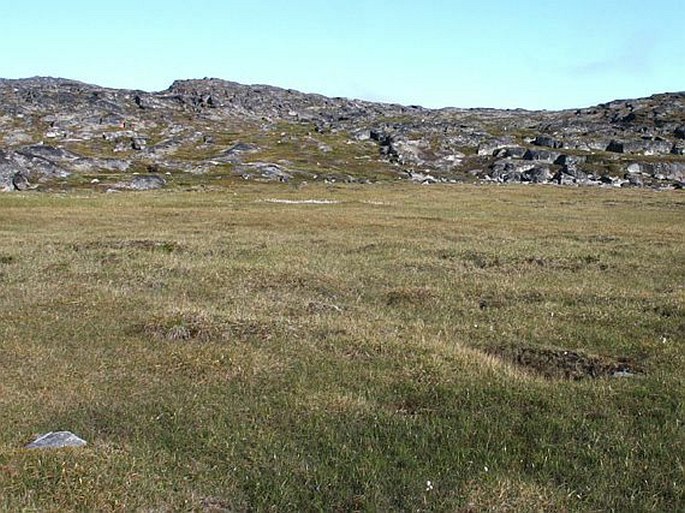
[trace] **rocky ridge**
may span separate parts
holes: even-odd
[[[664,93],[641,99],[618,100],[588,108],[558,111],[541,111],[451,108],[433,109],[328,97],[262,85],[248,86],[217,79],[175,81],[167,90],[154,93],[106,88],[65,79],[35,78],[0,81],[0,190],[83,188],[112,189],[150,189],[168,186],[199,187],[230,184],[236,180],[283,181],[370,182],[403,179],[424,183],[476,181],[515,183],[681,188],[685,182],[685,93]]]

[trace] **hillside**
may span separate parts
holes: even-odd
[[[112,89],[58,78],[32,78],[17,80],[0,80],[0,190],[87,188],[108,189],[210,186],[223,186],[238,180],[283,181],[371,182],[404,179],[425,183],[470,181],[552,183],[567,185],[641,186],[660,188],[681,188],[685,179],[685,93],[667,93],[640,99],[615,101],[588,108],[559,111],[540,111],[448,108],[439,110],[329,97],[262,85],[248,86],[217,79],[175,81],[168,89],[157,93]]]

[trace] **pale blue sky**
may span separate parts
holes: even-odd
[[[166,89],[174,79],[216,77],[246,83],[265,83],[309,92],[436,107],[565,108],[585,106],[617,98],[645,96],[657,92],[685,90],[685,0],[482,0],[478,1],[416,0],[289,0],[182,0],[0,0],[0,77],[58,76],[106,86],[156,90]]]

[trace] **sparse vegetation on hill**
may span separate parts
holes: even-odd
[[[423,183],[451,182],[544,183],[617,187],[682,188],[685,178],[685,93],[658,94],[647,98],[615,101],[589,108],[554,112],[542,111],[446,108],[437,110],[321,96],[267,86],[248,86],[216,79],[175,81],[167,90],[155,93],[105,88],[62,79],[37,78],[20,80],[0,80],[0,190],[87,188],[98,190],[140,188],[134,174],[153,174],[159,178],[155,187],[186,187],[188,182],[225,186],[241,181],[360,183],[406,180]]]

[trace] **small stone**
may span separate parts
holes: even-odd
[[[615,370],[611,375],[612,377],[619,378],[627,378],[634,377],[635,375],[636,374],[628,370]]]
[[[53,448],[76,447],[81,447],[87,444],[87,442],[69,431],[60,431],[56,432],[51,432],[41,435],[25,447],[29,449],[46,449]]]

